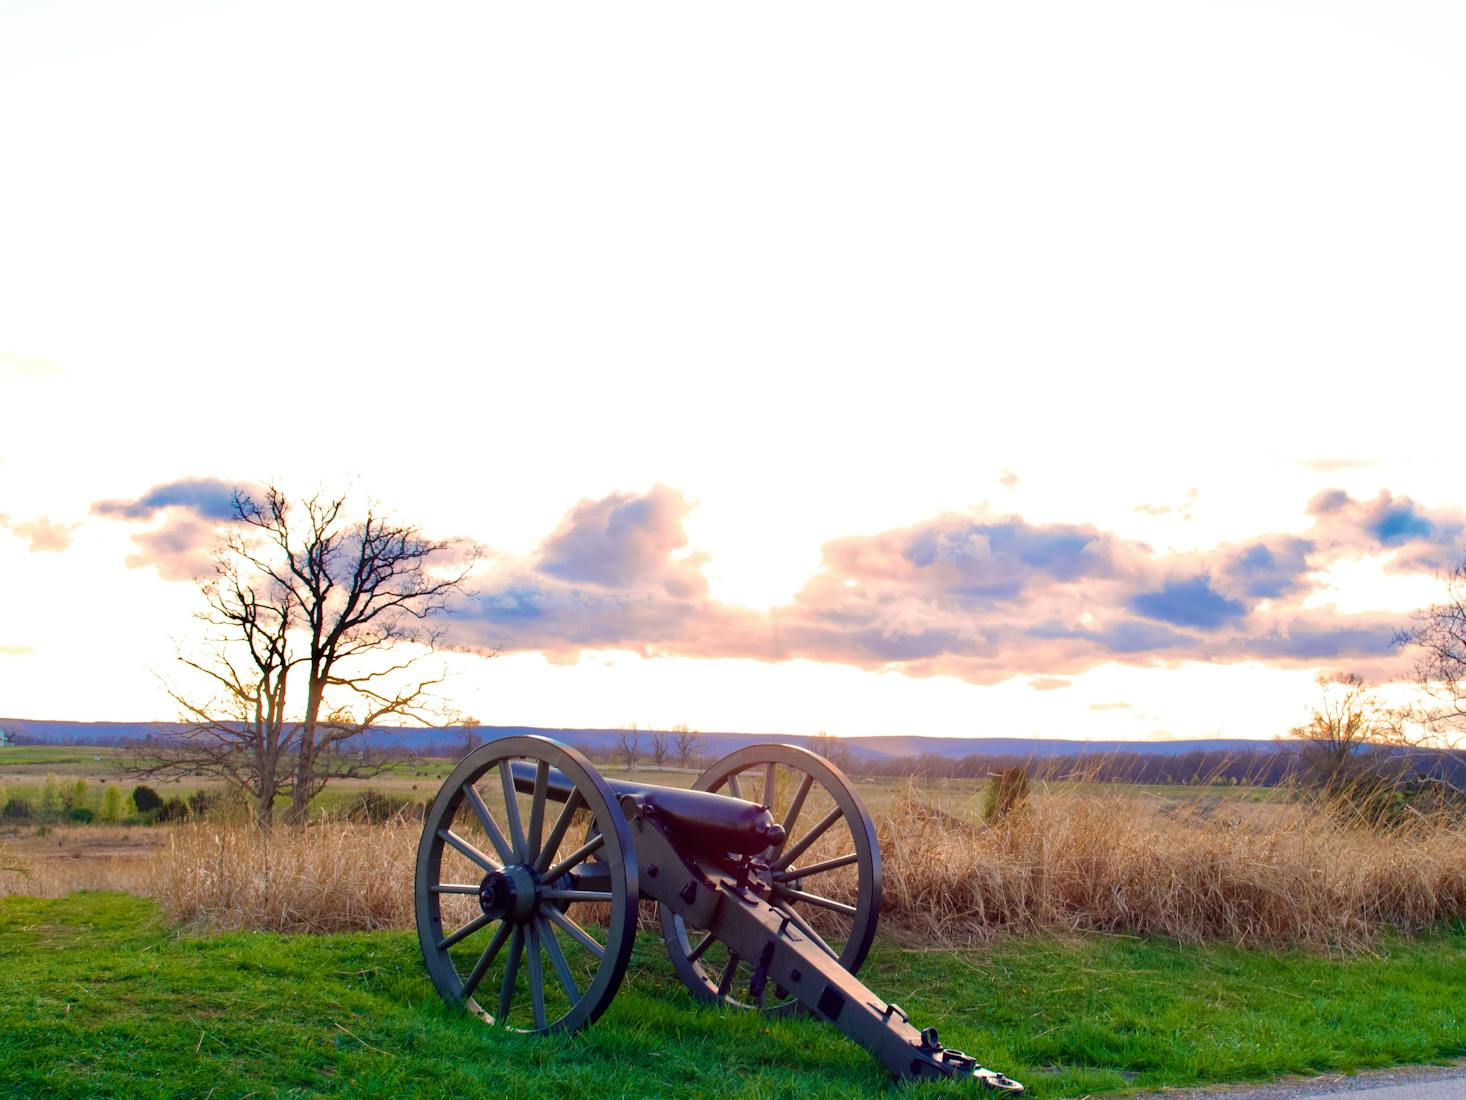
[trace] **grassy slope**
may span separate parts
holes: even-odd
[[[671,975],[657,940],[640,943],[628,981],[603,1020],[579,1036],[542,1039],[497,1034],[439,1004],[421,969],[414,938],[400,932],[297,938],[256,933],[199,937],[178,935],[161,926],[152,902],[127,895],[79,894],[58,900],[0,898],[0,1096],[420,1096],[869,1096],[895,1093],[873,1060],[827,1025],[810,1020],[776,1021],[694,1007]],[[912,953],[878,948],[864,975],[873,988],[903,1004],[917,1024],[939,1023],[945,1040],[1026,1081],[1036,1097],[1074,1096],[1143,1085],[1182,1084],[1440,1058],[1466,1053],[1461,991],[1466,988],[1466,929],[1344,962],[1103,936],[1062,942],[1012,941],[990,951]],[[953,1095],[951,1086],[927,1086],[921,1096]]]

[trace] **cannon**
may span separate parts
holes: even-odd
[[[517,734],[489,742],[468,753],[447,778],[426,812],[415,868],[415,920],[426,968],[439,994],[491,1024],[520,1032],[572,1031],[591,1023],[607,1009],[626,972],[638,926],[639,902],[655,902],[660,932],[676,972],[695,998],[773,1014],[804,1012],[827,1020],[869,1051],[898,1079],[965,1078],[995,1091],[1022,1093],[1021,1084],[940,1043],[935,1027],[917,1028],[899,1006],[884,1001],[855,977],[874,939],[880,909],[881,865],[874,824],[850,781],[826,759],[799,747],[772,744],[743,747],[713,764],[688,789],[606,779],[580,751],[547,738]]]

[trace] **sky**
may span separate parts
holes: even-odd
[[[1305,718],[1320,672],[1353,671],[1398,685],[1410,670],[1391,633],[1440,594],[1438,573],[1466,552],[1466,492],[1457,471],[1466,289],[1466,12],[1453,3],[1309,3],[539,5],[0,0],[0,570],[0,715],[134,721],[177,716],[165,690],[202,605],[196,582],[232,487],[276,483],[294,495],[347,488],[434,536],[478,543],[485,556],[446,626],[452,703],[488,724],[670,726],[753,732],[1106,738],[1274,737]]]

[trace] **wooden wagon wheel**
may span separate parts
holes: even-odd
[[[769,807],[786,832],[786,840],[763,853],[772,903],[790,915],[794,927],[817,942],[852,975],[861,967],[877,930],[882,887],[880,856],[873,822],[851,783],[840,770],[816,753],[790,745],[764,744],[738,750],[713,763],[693,785],[694,789],[734,795]],[[741,972],[745,982],[752,974],[752,962],[735,957],[708,933],[688,929],[681,917],[662,907],[659,914],[664,942],[678,975],[697,998],[782,1014],[800,1011],[796,1000],[772,989],[754,1006],[732,996]]]
[[[580,752],[536,736],[510,736],[487,743],[466,756],[448,777],[427,812],[417,858],[415,881],[416,921],[424,959],[435,986],[445,999],[461,1004],[490,1023],[523,1032],[572,1031],[596,1019],[611,1002],[624,976],[634,941],[639,883],[627,823],[606,781]],[[558,803],[550,797],[551,768],[571,784],[568,800]],[[512,766],[517,760],[533,779],[528,792],[516,789]],[[592,827],[591,840],[582,842],[588,822]]]

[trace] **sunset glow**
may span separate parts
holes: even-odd
[[[173,719],[161,681],[193,634],[200,576],[234,490],[274,481],[295,495],[345,486],[432,535],[482,544],[485,559],[446,625],[453,704],[487,724],[671,726],[755,732],[1122,738],[1273,737],[1301,720],[1319,672],[1342,670],[1402,683],[1411,665],[1390,640],[1466,550],[1456,406],[1466,355],[1466,149],[1454,139],[1466,100],[1461,17],[1441,8],[1439,27],[1392,11],[1316,3],[922,8],[770,7],[739,25],[676,6],[550,9],[447,5],[426,13],[338,4],[87,2],[0,6],[0,502],[0,565],[12,579],[0,617],[0,716],[66,719]]]

